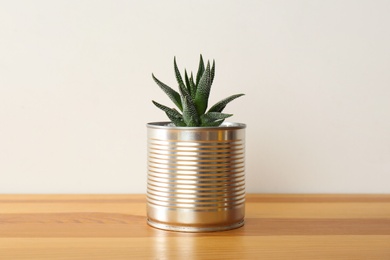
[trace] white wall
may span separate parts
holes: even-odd
[[[243,92],[247,95],[231,103],[226,110],[235,114],[231,121],[247,122],[247,192],[320,193],[390,193],[390,1],[302,1],[214,1],[29,1],[2,1],[0,11],[0,193],[145,193],[146,171],[146,122],[165,120],[164,114],[153,106],[149,100],[155,99],[166,104],[170,102],[150,78],[152,72],[164,82],[174,85],[173,56],[177,56],[179,66],[196,71],[199,53],[216,61],[216,75],[211,101],[216,101],[228,95]]]

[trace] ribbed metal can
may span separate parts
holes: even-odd
[[[148,168],[147,191],[147,212],[148,224],[154,227],[167,230],[189,232],[219,231],[237,228],[244,224],[245,206],[245,131],[246,125],[238,123],[225,123],[218,127],[182,127],[168,126],[169,122],[156,122],[147,124],[148,134]]]

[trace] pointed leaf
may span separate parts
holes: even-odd
[[[192,71],[191,74],[189,81],[190,81],[189,83],[191,87],[191,91],[190,96],[191,94],[192,99],[195,99],[196,91],[197,88],[194,81]]]
[[[198,115],[195,106],[192,101],[192,100],[187,97],[184,97],[183,104],[183,118],[186,125],[190,127],[193,126],[199,126],[200,124],[199,116]]]
[[[166,114],[171,121],[175,126],[181,127],[185,127],[186,125],[183,119],[181,118],[172,117],[170,114],[166,113]]]
[[[210,74],[211,74],[210,78],[211,76],[210,83],[211,81],[210,85],[212,85],[214,79],[215,73],[215,60],[213,60],[213,63]]]
[[[190,81],[188,77],[187,71],[185,69],[185,83],[188,91],[191,96],[192,91],[192,87],[190,83]]]
[[[152,101],[154,105],[168,114],[169,114],[170,117],[178,118],[182,118],[182,116],[176,109],[172,108],[170,108],[161,104],[157,102],[152,100]]]
[[[181,75],[176,62],[176,58],[174,58],[174,66],[175,74],[177,81],[180,87],[181,86],[185,86],[185,84],[184,83]]]
[[[201,54],[200,56],[200,60],[198,69],[196,79],[196,84],[194,85],[198,86],[200,80],[204,72],[205,68],[203,58]]]
[[[175,126],[186,126],[186,124],[185,124],[181,114],[176,110],[170,108],[158,103],[159,102],[152,101],[155,106],[156,106],[165,112],[167,116]]]
[[[211,85],[210,82],[210,63],[208,62],[205,72],[203,74],[202,78],[201,78],[197,87],[195,98],[195,103],[198,114],[200,115],[204,114],[207,108]]]
[[[243,96],[245,94],[237,94],[226,98],[218,102],[210,108],[208,112],[222,112],[226,105],[230,102],[239,97]]]
[[[184,111],[184,98],[186,97],[190,98],[190,94],[183,81],[179,70],[177,66],[176,59],[175,57],[174,59],[174,68],[177,81],[179,85],[179,89],[181,97],[181,101],[183,106],[183,110],[181,111]]]
[[[209,112],[201,116],[201,125],[204,126],[210,126],[217,122],[218,120],[218,122],[232,116],[232,114],[227,114],[216,112]],[[221,121],[220,123],[222,123]]]
[[[157,84],[167,95],[182,112],[182,104],[181,99],[179,93],[174,90],[165,84],[160,81],[152,74],[152,76],[154,80]]]

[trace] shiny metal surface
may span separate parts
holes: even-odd
[[[147,123],[148,133],[148,174],[147,197],[147,212],[149,225],[162,229],[177,231],[198,232],[224,230],[240,227],[244,224],[245,204],[245,125],[236,123],[225,123],[219,127],[175,127],[167,126],[168,122]]]

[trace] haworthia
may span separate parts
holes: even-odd
[[[152,74],[153,79],[179,109],[182,113],[173,108],[170,108],[154,101],[152,101],[156,107],[163,110],[173,124],[177,126],[198,127],[202,127],[219,126],[224,120],[233,114],[229,114],[221,113],[228,103],[245,94],[238,94],[230,96],[218,102],[207,111],[209,97],[212,83],[213,83],[215,74],[215,60],[210,67],[210,63],[208,60],[206,68],[202,56],[201,54],[196,77],[195,79],[192,73],[188,74],[186,69],[184,72],[184,81],[176,62],[176,58],[174,58],[174,68],[176,80],[178,84],[179,92],[176,91],[159,80]]]

